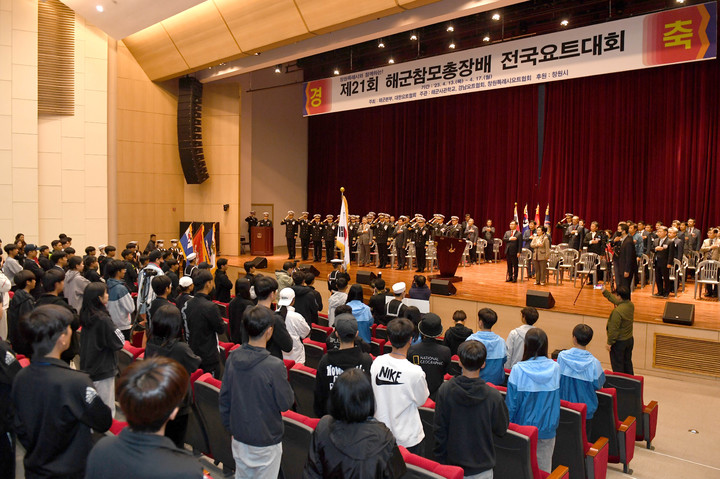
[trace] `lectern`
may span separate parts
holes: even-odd
[[[271,256],[274,254],[273,241],[273,228],[269,227],[253,226],[251,229],[251,236],[250,240],[251,244],[251,255],[256,256]]]
[[[437,257],[440,274],[431,276],[431,279],[441,279],[456,282],[462,281],[461,277],[455,275],[456,272],[466,246],[466,240],[441,236],[437,238]]]

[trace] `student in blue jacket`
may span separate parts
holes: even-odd
[[[496,312],[489,308],[483,308],[478,313],[478,317],[480,322],[481,330],[468,337],[467,341],[473,340],[481,342],[485,345],[487,352],[487,357],[484,368],[480,370],[480,378],[495,385],[502,386],[505,382],[504,364],[507,359],[507,353],[506,344],[503,338],[490,330],[496,323],[498,319]]]
[[[593,337],[593,329],[585,324],[578,324],[573,330],[573,348],[560,352],[557,362],[560,369],[560,399],[575,403],[583,403],[587,405],[586,428],[587,436],[590,437],[591,420],[598,406],[598,400],[595,391],[603,387],[605,380],[605,376],[600,361],[585,349]]]
[[[528,330],[525,339],[524,359],[513,367],[508,382],[506,401],[511,422],[521,425],[536,426],[540,432],[537,448],[537,457],[539,469],[549,473],[551,471],[556,432],[559,423],[560,405],[560,369],[556,362],[548,358],[548,339],[546,334],[540,327]]]

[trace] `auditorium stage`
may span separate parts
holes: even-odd
[[[579,278],[576,285],[565,276],[563,283],[556,286],[554,275],[549,283],[544,286],[535,285],[534,280],[511,283],[505,282],[506,268],[505,260],[458,268],[456,275],[463,278],[462,282],[454,283],[458,293],[450,298],[518,307],[525,306],[526,293],[528,289],[551,292],[556,302],[553,311],[571,314],[587,315],[607,318],[613,306],[604,298],[600,289],[594,289],[588,282],[580,293],[581,282]],[[667,299],[653,297],[650,285],[646,285],[644,289],[636,289],[632,294],[632,300],[635,305],[635,322],[662,323],[662,314],[667,301],[695,304],[695,328],[720,331],[720,303],[714,299],[693,299],[694,282],[687,282],[685,293],[679,292],[676,299],[673,294]],[[355,273],[360,270],[380,272],[388,287],[396,282],[403,281],[410,285],[416,272],[406,270],[402,271],[386,268],[382,270],[374,267],[358,267],[354,264],[350,270],[352,281],[355,282]],[[268,269],[259,271],[264,274],[274,274],[275,269],[281,269],[287,257],[285,253],[268,256]],[[301,261],[301,263],[314,265],[321,272],[318,280],[325,279],[332,269],[330,263]],[[228,257],[229,265],[241,268],[244,262],[255,258],[248,255],[236,257]],[[325,282],[316,284],[318,290],[322,292],[326,290]],[[437,271],[431,273],[426,271],[423,275],[437,274]],[[579,292],[577,303],[572,305]]]

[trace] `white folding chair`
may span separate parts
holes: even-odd
[[[704,260],[697,265],[694,290],[694,299],[698,298],[697,297],[698,284],[713,285],[717,287],[720,283],[718,279],[718,272],[720,268],[720,262],[712,260]]]
[[[586,275],[592,277],[593,285],[597,285],[597,274],[599,262],[599,258],[597,254],[593,253],[583,253],[577,263],[573,277],[573,287],[576,283],[577,277]]]

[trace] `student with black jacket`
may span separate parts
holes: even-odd
[[[305,275],[303,272],[297,271],[292,274],[292,279],[293,283],[292,288],[295,293],[295,300],[294,304],[295,312],[300,313],[311,328],[313,323],[318,323],[318,305],[315,297],[315,293],[314,289],[304,285]]]
[[[187,302],[182,311],[188,343],[193,352],[202,359],[201,367],[204,371],[212,374],[217,379],[222,379],[223,369],[218,348],[218,334],[222,334],[225,330],[225,324],[216,305],[208,295],[213,288],[213,277],[209,270],[200,270],[193,280],[195,296]]]
[[[378,278],[372,283],[373,287],[373,293],[368,302],[375,324],[384,324],[386,311],[386,297],[392,297],[393,295],[386,287],[386,283],[382,278]]]
[[[149,328],[151,324],[153,316],[160,307],[168,305],[175,307],[175,305],[170,302],[168,298],[172,290],[172,281],[168,276],[164,275],[152,277],[151,286],[156,296],[151,303],[147,316]]]
[[[35,287],[37,282],[33,273],[28,270],[24,270],[17,273],[14,278],[16,287],[13,298],[10,300],[7,314],[8,322],[8,338],[15,352],[29,357],[33,354],[30,346],[26,343],[19,330],[19,325],[20,319],[30,313],[35,308],[35,301],[31,293]]]
[[[288,332],[283,319],[280,315],[274,313],[274,319],[273,332],[268,342],[266,347],[272,356],[282,359],[283,357],[282,352],[291,352],[293,344],[292,338]],[[264,306],[272,312],[271,306],[275,301],[276,292],[278,287],[277,281],[273,278],[266,276],[257,276],[254,285],[258,306]],[[243,344],[248,342],[247,330],[243,328]]]
[[[422,339],[419,343],[410,346],[407,355],[409,361],[420,366],[425,373],[428,389],[430,393],[430,398],[434,400],[436,392],[443,382],[445,374],[449,372],[452,354],[449,348],[436,339],[442,334],[443,330],[440,317],[433,313],[426,313],[418,326]]]
[[[21,333],[32,346],[34,352],[31,364],[17,373],[12,389],[11,396],[15,411],[14,425],[20,442],[27,452],[24,458],[25,477],[29,479],[53,477],[80,478],[84,476],[87,458],[92,446],[91,429],[99,433],[107,431],[113,422],[110,408],[104,404],[87,374],[72,369],[61,359],[61,354],[70,347],[73,335],[71,324],[76,320],[69,308],[56,305],[45,305],[37,308],[20,324]]]
[[[0,382],[0,479],[15,479],[15,465],[16,461],[15,446],[16,437],[13,428],[13,414],[11,404],[11,390],[14,378],[22,368],[11,348],[10,344],[4,341],[0,340]]]
[[[106,307],[109,297],[104,283],[90,283],[85,290],[80,317],[80,323],[83,329],[80,338],[80,368],[89,375],[98,393],[105,404],[109,406],[114,417],[115,409],[115,378],[118,372],[118,366],[116,352],[123,348],[125,339],[122,333],[115,326]]]
[[[233,285],[227,275],[228,262],[226,258],[221,258],[217,260],[217,268],[215,272],[215,299],[220,302],[225,303],[229,303],[231,299],[231,292]]]
[[[230,341],[238,344],[242,343],[243,333],[242,318],[246,309],[255,305],[255,302],[251,300],[250,291],[252,284],[247,278],[238,278],[235,283],[235,289],[236,295],[229,304],[228,308],[229,316],[229,327]]]
[[[434,452],[438,462],[462,467],[466,476],[476,475],[492,470],[495,464],[495,453],[493,436],[503,436],[509,424],[508,410],[500,393],[480,379],[479,373],[485,362],[486,350],[484,344],[478,341],[465,341],[458,349],[462,370],[462,374],[444,383],[438,391],[435,412],[435,445]]]
[[[201,358],[194,354],[188,345],[181,341],[182,318],[180,313],[174,305],[166,305],[159,308],[154,315],[146,347],[146,358],[157,356],[163,356],[174,360],[181,364],[188,374],[192,375],[200,366]],[[165,428],[165,436],[171,439],[179,449],[183,447],[192,405],[192,391],[188,382],[185,396],[180,404],[176,417],[168,422]]]
[[[61,296],[64,286],[65,273],[58,268],[54,268],[44,274],[43,281],[43,286],[45,293],[38,298],[36,302],[36,306],[51,305],[56,305],[66,309],[74,316],[70,325],[72,329],[71,341],[67,349],[62,352],[60,359],[69,364],[79,352],[79,340],[76,332],[80,326],[78,312],[68,304],[65,298]]]
[[[443,343],[450,348],[452,356],[453,355],[457,354],[457,350],[460,344],[462,344],[473,332],[471,329],[466,327],[464,323],[467,317],[465,312],[461,310],[458,310],[453,313],[453,320],[455,324],[454,326],[447,329],[445,333]]]

